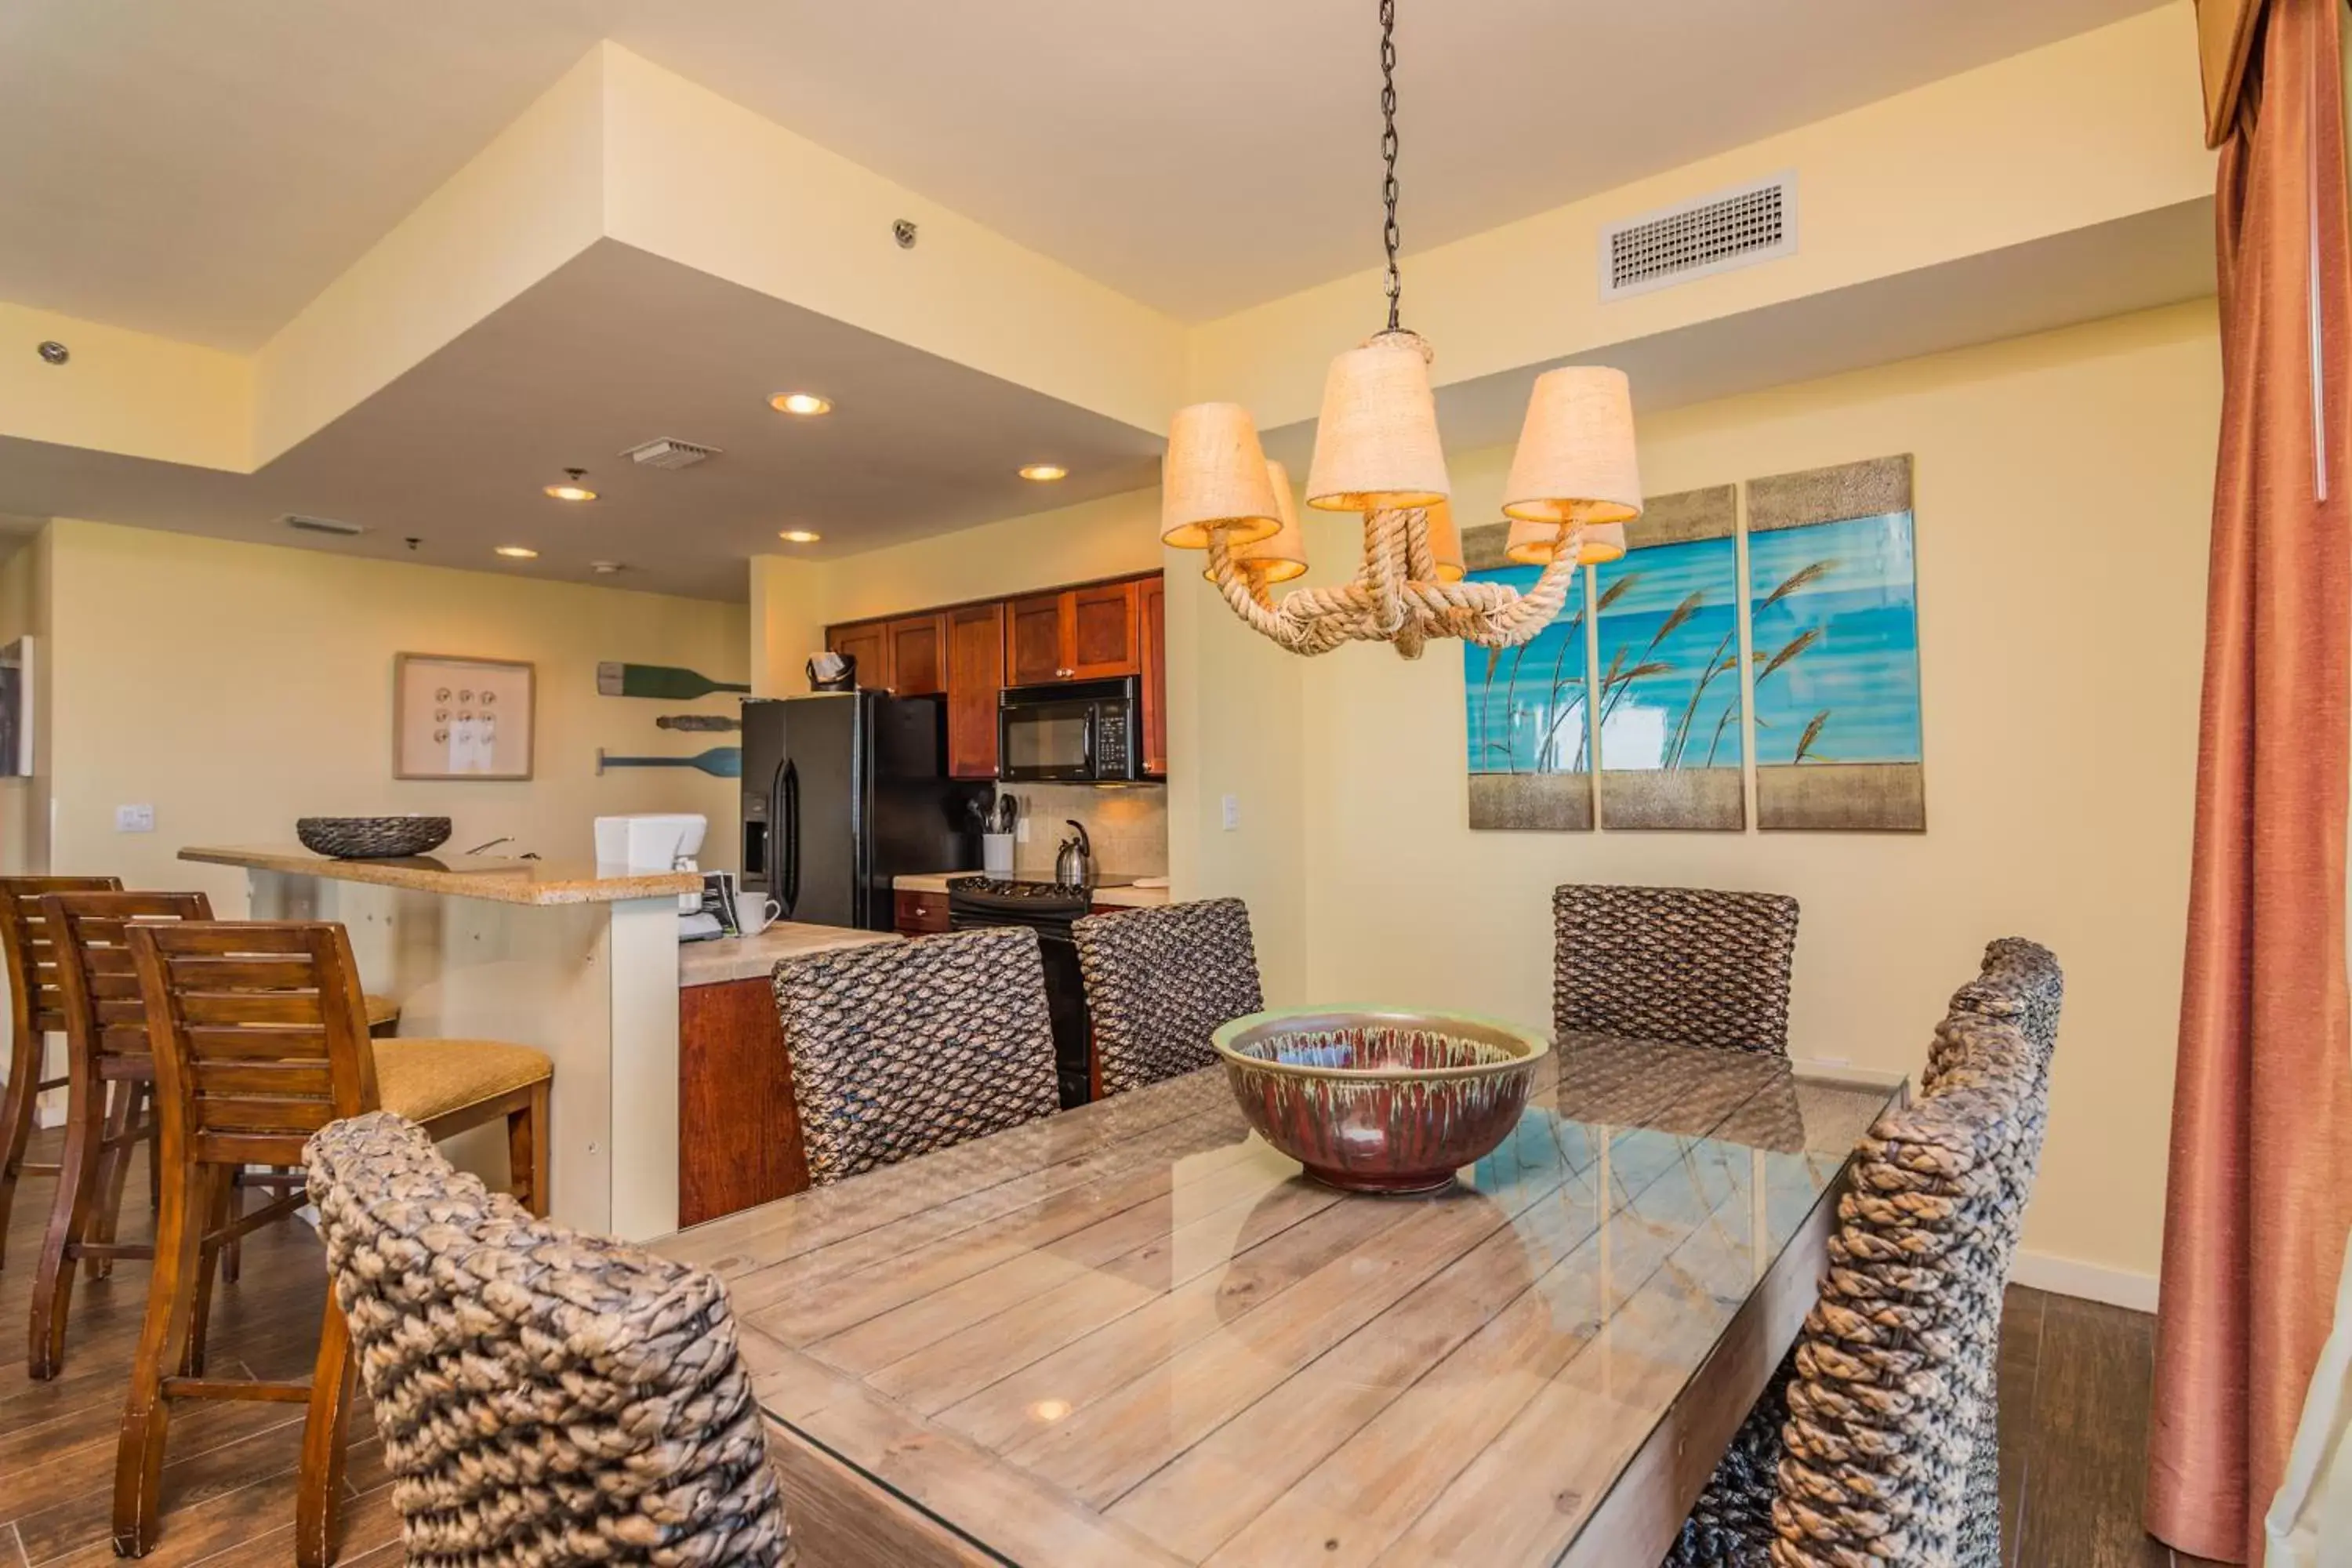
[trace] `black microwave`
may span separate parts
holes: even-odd
[[[999,710],[999,779],[1009,782],[1116,782],[1135,780],[1142,776],[1139,679],[1129,678],[1002,689]]]

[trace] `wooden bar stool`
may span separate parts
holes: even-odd
[[[58,996],[47,932],[43,926],[37,900],[47,892],[120,891],[120,879],[110,877],[0,877],[0,953],[4,953],[10,992],[12,1029],[9,1074],[0,1106],[0,1263],[5,1263],[5,1237],[20,1173],[57,1174],[57,1164],[26,1161],[38,1094],[66,1085],[67,1079],[42,1080],[47,1034],[66,1029],[58,1011]]]
[[[130,1151],[153,1133],[153,1061],[139,982],[126,941],[126,928],[134,922],[211,920],[209,902],[201,893],[83,892],[47,895],[38,903],[50,941],[68,1047],[68,1104],[64,1152],[33,1289],[27,1357],[27,1374],[37,1381],[55,1377],[62,1369],[65,1338],[78,1258],[94,1266],[119,1258],[152,1259],[152,1246],[117,1244],[113,1238]],[[109,1091],[124,1117],[110,1111]],[[150,1108],[145,1121],[135,1120],[142,1104]]]
[[[329,922],[129,922],[124,932],[140,984],[156,1076],[163,1194],[148,1302],[121,1434],[113,1504],[113,1542],[119,1555],[142,1556],[159,1539],[157,1493],[173,1402],[192,1397],[303,1402],[309,1406],[297,1500],[296,1561],[305,1568],[331,1562],[352,1376],[345,1322],[330,1300],[312,1375],[307,1380],[235,1379],[205,1375],[203,1342],[218,1248],[304,1201],[299,1189],[243,1217],[230,1215],[230,1195],[240,1167],[301,1165],[305,1140],[330,1121],[383,1108],[421,1123],[436,1139],[504,1117],[517,1195],[536,1214],[545,1207],[549,1059],[537,1050],[491,1041],[370,1040],[353,954],[344,928]]]

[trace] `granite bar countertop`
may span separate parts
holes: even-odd
[[[754,937],[719,938],[680,943],[678,960],[680,988],[767,977],[781,958],[904,940],[893,933],[779,921]]]
[[[1111,886],[1096,888],[1093,894],[1094,904],[1110,907],[1162,907],[1170,902],[1170,889],[1164,886],[1152,888]],[[892,882],[896,890],[945,894],[949,879],[979,874],[973,871],[967,870],[933,874],[912,874],[897,876]]]
[[[526,905],[562,905],[608,902],[698,892],[703,884],[699,873],[604,867],[584,860],[528,860],[504,857],[440,854],[385,859],[334,859],[294,845],[183,847],[178,857],[184,860],[389,887],[428,893]]]

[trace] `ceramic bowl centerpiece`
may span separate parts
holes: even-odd
[[[1259,1133],[1318,1180],[1343,1190],[1396,1194],[1434,1192],[1451,1184],[1455,1171],[1488,1154],[1512,1131],[1525,1106],[1537,1068],[1550,1048],[1546,1037],[1499,1022],[1462,1016],[1372,1008],[1308,1008],[1265,1011],[1235,1019],[1217,1029],[1212,1038],[1245,1118]]]
[[[295,829],[299,843],[315,853],[337,858],[384,858],[420,856],[447,841],[452,832],[452,818],[413,815],[367,817],[299,817]]]

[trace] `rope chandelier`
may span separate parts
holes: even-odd
[[[1536,379],[1505,493],[1508,559],[1545,569],[1524,593],[1501,583],[1466,583],[1461,535],[1449,512],[1450,484],[1437,429],[1427,342],[1401,324],[1393,0],[1380,0],[1386,328],[1331,362],[1305,493],[1308,507],[1363,516],[1362,564],[1342,585],[1294,588],[1275,601],[1269,585],[1304,574],[1307,564],[1286,472],[1265,459],[1251,415],[1235,403],[1205,403],[1179,410],[1171,424],[1163,470],[1162,539],[1170,545],[1207,551],[1209,578],[1244,623],[1292,652],[1316,656],[1351,640],[1387,642],[1410,659],[1434,636],[1495,647],[1515,647],[1535,638],[1561,609],[1580,566],[1620,558],[1625,552],[1624,524],[1643,511],[1629,388],[1622,372],[1591,365],[1555,369]]]

